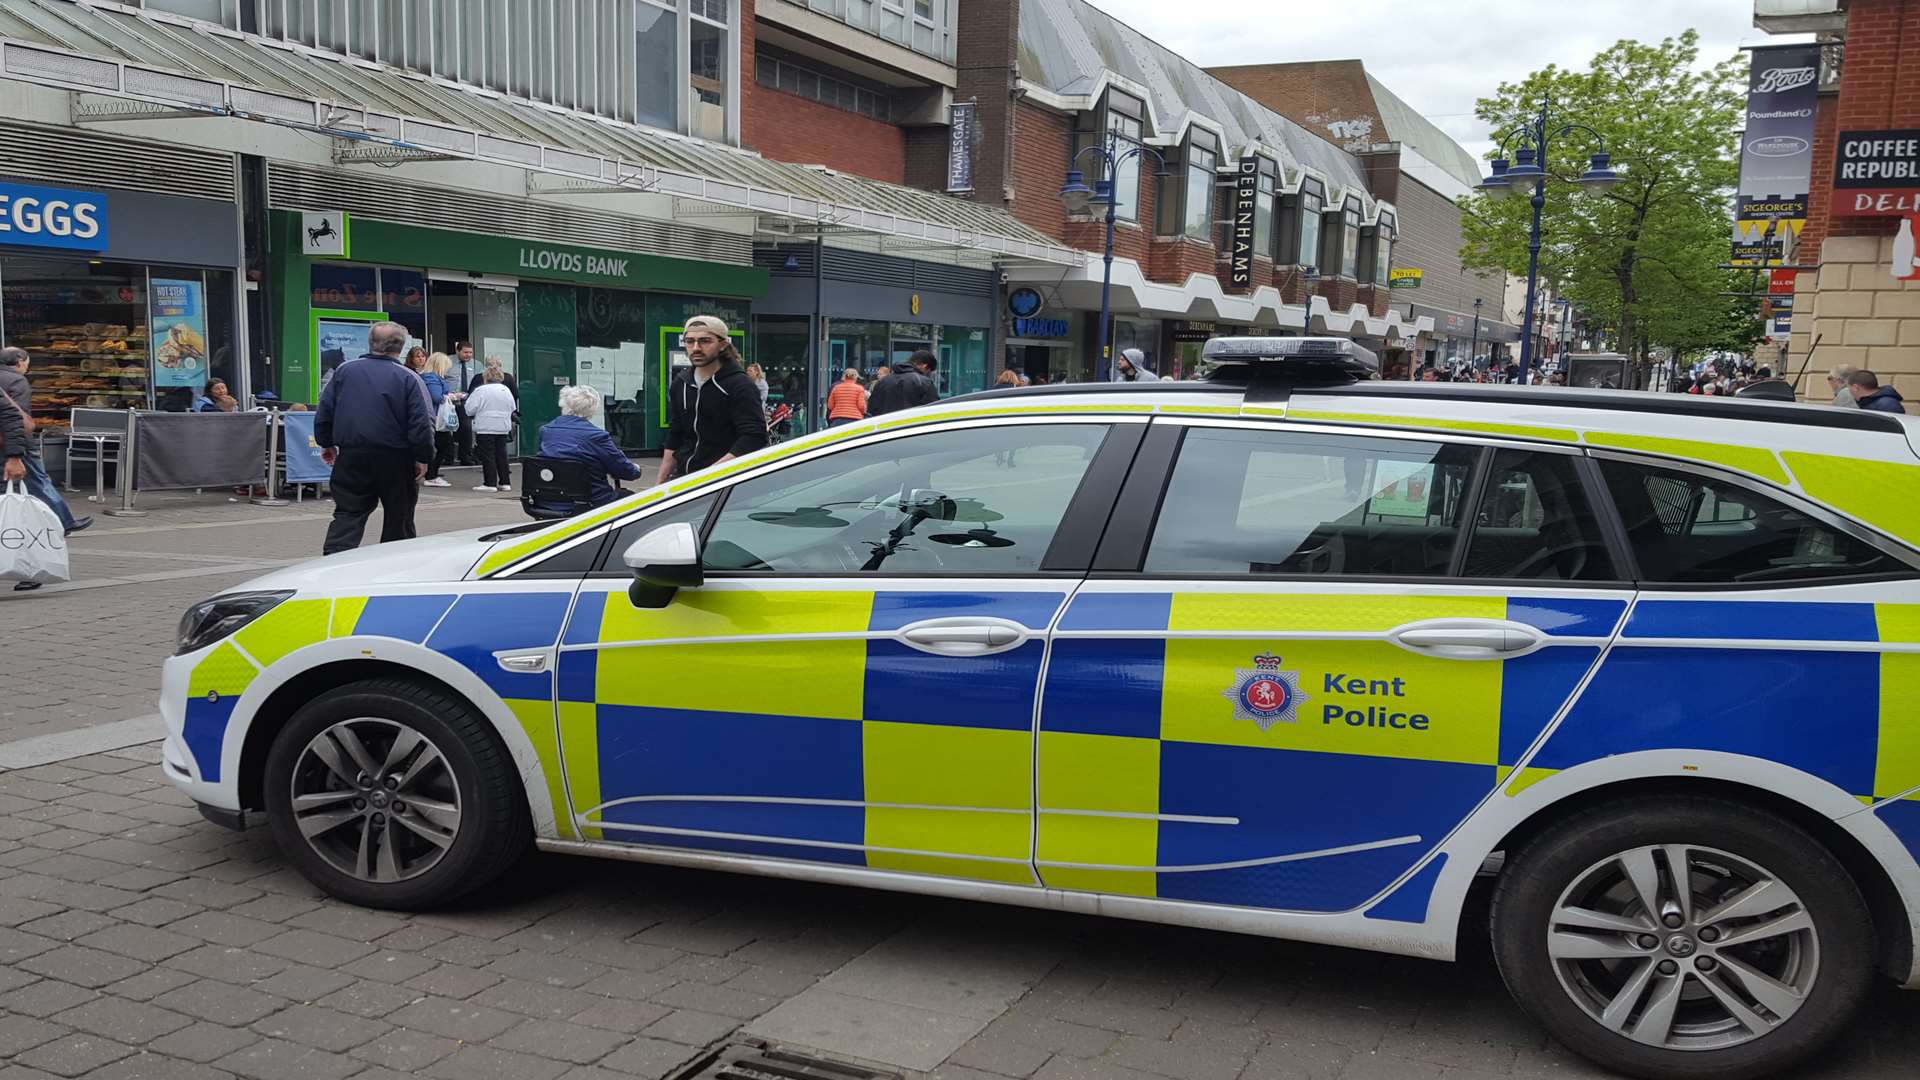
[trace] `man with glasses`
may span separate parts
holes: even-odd
[[[669,391],[670,424],[657,484],[720,463],[769,445],[767,423],[756,384],[744,371],[725,322],[713,316],[697,316],[687,321],[681,342],[691,362],[691,373],[675,382]]]

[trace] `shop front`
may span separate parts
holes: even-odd
[[[935,380],[942,398],[982,390],[992,381],[988,366],[996,278],[991,272],[828,247],[783,245],[757,248],[755,261],[772,275],[766,296],[754,304],[754,349],[769,385],[769,405],[785,404],[793,411],[788,430],[796,435],[822,427],[825,395],[849,368],[869,384],[879,366],[904,364],[916,351],[927,350],[937,357]],[[817,365],[809,346],[816,324],[824,347]]]
[[[222,380],[236,398],[245,401],[248,375],[235,341],[236,268],[239,253],[237,212],[232,202],[91,187],[83,189],[21,182],[0,175],[0,344],[24,348],[33,356],[31,409],[39,432],[56,442],[64,436],[73,408],[191,410],[212,380]]]
[[[755,268],[394,224],[335,213],[275,212],[275,310],[279,313],[276,393],[285,401],[314,402],[334,367],[365,352],[368,328],[381,319],[401,323],[425,348],[453,355],[461,343],[473,345],[476,360],[497,359],[518,384],[521,410],[520,453],[534,452],[539,426],[558,415],[558,390],[571,383],[594,385],[606,404],[597,419],[630,451],[660,448],[667,423],[667,388],[676,365],[687,362],[678,342],[687,318],[700,313],[726,319],[741,353],[752,363],[750,304],[766,291],[767,273]],[[306,253],[315,231],[330,227],[339,235],[326,238],[329,254]]]

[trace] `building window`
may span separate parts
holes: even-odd
[[[1324,205],[1324,197],[1318,181],[1304,180],[1300,193],[1294,198],[1293,222],[1294,244],[1279,262],[1289,262],[1300,266],[1318,268],[1323,266],[1320,255]]]
[[[760,46],[756,51],[756,81],[762,85],[885,122],[891,122],[893,117],[891,94],[883,88],[857,85],[849,79],[821,73],[803,64],[797,64],[788,56],[768,46]]]
[[[1258,174],[1255,205],[1253,249],[1256,255],[1271,255],[1273,251],[1275,224],[1277,176],[1277,164],[1270,159],[1262,157],[1257,159]]]
[[[1109,90],[1105,111],[1105,126],[1112,139],[1109,145],[1117,157],[1141,146],[1144,132],[1144,105],[1139,99]],[[1139,215],[1140,187],[1140,160],[1143,154],[1132,154],[1116,168],[1114,189],[1115,211],[1117,218],[1137,222]]]
[[[1360,257],[1360,281],[1381,286],[1390,286],[1391,252],[1395,231],[1394,221],[1391,215],[1383,215],[1376,225],[1363,230]]]
[[[637,9],[637,52],[635,65],[637,114],[639,122],[672,130],[679,129],[679,88],[674,73],[677,68],[677,38],[678,22],[673,12],[642,2]]]
[[[1322,260],[1320,266],[1322,276],[1337,276],[1358,281],[1359,262],[1360,206],[1356,199],[1347,199],[1342,208],[1324,215],[1325,231],[1322,243]]]
[[[725,92],[728,37],[726,29],[695,18],[689,26],[690,62],[689,87],[690,118],[689,135],[715,141],[724,141],[726,137],[726,96]]]
[[[1076,127],[1072,149],[1075,155],[1073,168],[1084,170],[1090,186],[1105,177],[1106,165],[1094,155],[1077,156],[1089,147],[1103,147],[1118,158],[1141,146],[1144,133],[1144,104],[1140,99],[1116,90],[1108,90],[1097,110],[1081,114],[1082,125]],[[1118,167],[1114,188],[1116,217],[1130,222],[1138,220],[1140,183],[1140,154],[1134,154]],[[1104,214],[1104,207],[1095,206],[1093,213]]]
[[[1177,198],[1170,191],[1161,203],[1158,214],[1158,232],[1164,235],[1180,235],[1203,242],[1213,243],[1214,193],[1219,156],[1219,139],[1211,132],[1194,128],[1183,150],[1184,166],[1180,173],[1182,180]]]

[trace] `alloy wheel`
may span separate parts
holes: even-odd
[[[295,826],[312,850],[337,870],[363,881],[383,884],[407,880],[427,872],[442,859],[460,832],[461,810],[458,788],[445,755],[430,739],[403,723],[379,718],[358,718],[331,725],[312,738],[301,753],[292,774],[290,797]]]
[[[1597,1023],[1636,1042],[1675,1051],[1717,1050],[1750,1042],[1786,1023],[1805,1002],[1819,974],[1820,941],[1810,912],[1795,892],[1764,867],[1722,851],[1694,845],[1668,844],[1633,848],[1597,862],[1576,877],[1555,905],[1545,944],[1562,987]]]

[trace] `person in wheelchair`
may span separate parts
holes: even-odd
[[[595,507],[610,502],[624,494],[613,486],[612,480],[638,480],[642,472],[619,448],[612,435],[591,420],[601,405],[600,393],[591,386],[574,385],[561,388],[558,397],[561,415],[541,427],[539,434],[539,457],[577,461],[586,465],[590,503]],[[550,509],[565,510],[571,508],[555,506]]]

